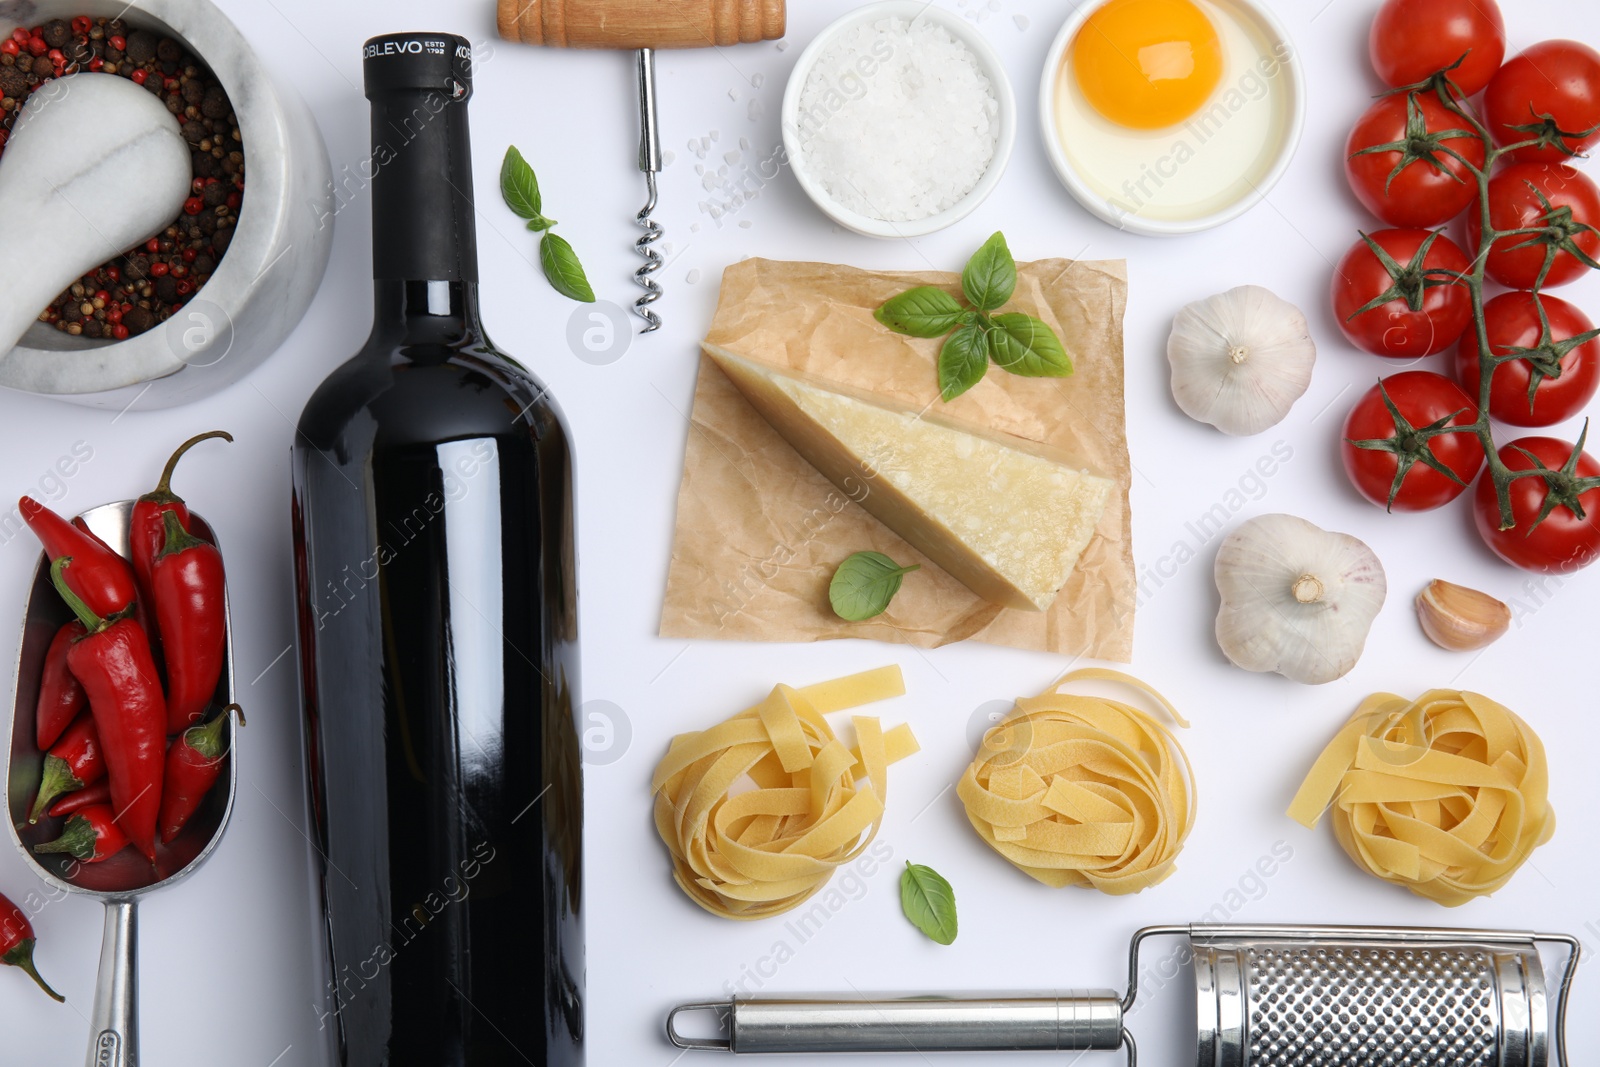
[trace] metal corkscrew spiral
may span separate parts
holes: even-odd
[[[650,306],[662,297],[663,289],[653,276],[665,266],[664,256],[653,246],[664,236],[664,229],[651,218],[657,204],[657,175],[663,166],[657,114],[654,51],[649,47],[638,51],[638,70],[641,136],[639,150],[639,168],[646,176],[648,200],[636,217],[636,221],[646,232],[635,241],[635,249],[647,261],[634,272],[635,282],[646,291],[634,304],[635,313],[646,322],[640,333],[649,333],[660,329],[663,320]]]

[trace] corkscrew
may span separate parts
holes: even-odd
[[[643,334],[660,329],[661,317],[652,306],[664,295],[656,276],[666,264],[657,246],[665,232],[653,219],[658,197],[657,182],[663,163],[659,132],[654,53],[661,48],[721,47],[783,37],[786,21],[786,0],[568,0],[498,0],[497,24],[500,36],[509,41],[554,47],[637,50],[640,128],[639,168],[646,177],[647,201],[634,220],[645,232],[635,240],[635,249],[645,261],[634,273],[634,280],[645,291],[634,304],[635,313],[644,321]]]
[[[645,231],[635,242],[635,249],[647,261],[634,272],[635,282],[646,291],[634,304],[635,312],[646,322],[640,333],[652,333],[661,327],[661,317],[650,306],[661,298],[664,289],[653,276],[665,266],[664,256],[653,246],[664,236],[664,229],[651,218],[657,204],[657,176],[662,166],[656,93],[654,48],[641,48],[637,54],[640,118],[639,168],[646,176],[647,200],[635,219]]]

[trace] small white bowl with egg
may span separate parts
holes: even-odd
[[[1040,110],[1047,155],[1065,187],[1089,212],[1124,231],[1155,236],[1187,235],[1229,222],[1260,202],[1287,169],[1302,134],[1306,89],[1300,58],[1285,28],[1261,0],[1089,0],[1072,12],[1050,47],[1040,85]],[[1214,39],[1198,40],[1193,30],[1196,9],[1214,30]]]
[[[952,226],[974,211],[998,185],[1015,144],[1017,116],[1015,96],[1000,59],[972,22],[921,0],[888,0],[863,6],[830,24],[801,52],[788,81],[782,104],[782,132],[788,162],[804,192],[826,216],[855,233],[878,238],[920,237]],[[927,68],[942,71],[949,105],[937,123],[929,106],[935,88],[920,78]],[[901,54],[901,49],[923,49],[912,81],[879,82],[905,74],[914,53]]]

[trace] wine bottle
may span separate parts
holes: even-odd
[[[440,32],[375,37],[364,46],[364,78],[372,110],[371,196],[376,317],[367,343],[319,386],[303,411],[293,448],[293,517],[304,742],[330,965],[323,1017],[342,1067],[565,1067],[582,1064],[581,763],[576,721],[577,650],[571,453],[567,428],[550,391],[488,341],[480,324],[468,125],[472,51],[467,39]]]

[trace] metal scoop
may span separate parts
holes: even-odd
[[[24,611],[10,740],[7,790],[12,842],[42,880],[56,889],[93,896],[105,904],[105,924],[86,1063],[88,1067],[137,1067],[138,1047],[136,902],[141,894],[175,885],[195,872],[219,844],[234,804],[238,768],[231,749],[238,724],[231,711],[225,730],[226,765],[218,781],[174,842],[158,845],[155,866],[131,846],[101,862],[88,865],[67,855],[34,853],[33,846],[57,838],[66,820],[43,816],[36,826],[27,823],[30,806],[40,784],[43,757],[36,745],[35,716],[42,666],[51,639],[72,614],[51,584],[48,562],[41,557]],[[120,554],[128,555],[128,529],[133,502],[126,501],[93,508],[82,515],[90,530]],[[214,700],[223,707],[233,702],[235,687],[230,617],[224,669]],[[215,544],[214,532],[199,515],[191,512],[191,532]]]

